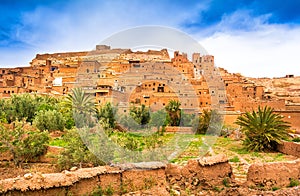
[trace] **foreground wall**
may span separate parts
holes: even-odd
[[[108,195],[119,195],[123,194],[132,195],[132,193],[138,191],[138,193],[133,195],[186,195],[197,194],[201,192],[210,195],[242,195],[266,194],[262,190],[270,190],[274,188],[281,188],[290,186],[291,180],[300,180],[300,159],[294,161],[258,164],[252,164],[248,171],[246,184],[235,184],[234,177],[231,166],[225,156],[221,155],[206,157],[190,160],[185,166],[181,166],[174,164],[165,164],[158,162],[139,163],[97,167],[93,168],[73,169],[59,173],[44,174],[38,173],[29,173],[21,177],[0,180],[0,195],[20,195],[24,196],[29,195],[37,196],[42,195],[53,195],[57,196],[62,195],[89,195],[93,193]],[[289,189],[288,193],[283,189],[276,191],[285,195],[294,195],[300,194],[299,188]],[[273,190],[270,195],[277,195]]]
[[[256,164],[252,164],[249,168],[247,176],[247,185],[251,187],[264,187],[268,189],[276,187],[279,188],[286,187],[290,186],[291,181],[294,180],[299,181],[300,179],[300,159],[296,159],[298,160],[285,162],[264,163]]]
[[[24,177],[11,178],[0,181],[0,195],[79,195],[88,195],[96,191],[103,193],[117,195],[138,191],[147,191],[153,195],[169,195],[172,193],[185,194],[187,189],[190,192],[196,192],[203,188],[208,189],[212,189],[218,185],[222,185],[225,178],[229,183],[233,180],[232,169],[226,157],[222,155],[213,157],[206,157],[189,161],[187,165],[183,167],[173,164],[166,165],[159,162],[153,162],[116,165],[112,167],[107,166],[92,168],[87,168],[70,171],[64,171],[60,173],[44,174],[37,173],[31,174],[25,174]]]
[[[152,162],[150,163],[140,163],[125,165],[111,167],[107,166],[92,168],[86,168],[73,171],[63,171],[62,173],[42,174],[38,173],[32,174],[26,174],[22,177],[13,178],[0,181],[0,195],[38,195],[87,195],[97,191],[99,195],[100,193],[118,195],[129,192],[140,190],[150,189],[154,193],[159,190],[159,195],[167,195],[166,187],[165,168],[164,164],[157,162]]]
[[[283,153],[286,154],[295,156],[300,158],[300,143],[292,142],[283,141],[281,144],[277,145],[277,149],[278,151]]]

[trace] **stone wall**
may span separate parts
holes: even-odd
[[[300,159],[293,161],[283,162],[265,163],[253,164],[249,167],[247,175],[247,185],[251,187],[253,186],[256,187],[264,187],[268,189],[275,187],[280,188],[289,186],[290,182],[292,179],[299,180],[300,178]]]
[[[280,143],[277,147],[277,149],[280,153],[281,152],[285,154],[292,155],[298,157],[300,157],[300,143],[293,142],[289,142],[283,141],[281,145]]]

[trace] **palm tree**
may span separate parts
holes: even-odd
[[[281,140],[287,137],[288,133],[287,131],[290,127],[287,122],[283,121],[283,117],[281,115],[274,113],[274,110],[270,107],[263,107],[265,108],[258,107],[258,111],[247,112],[241,116],[240,115],[235,123],[243,128],[241,130],[244,132],[246,137],[243,143],[248,150],[259,151],[270,150],[274,150],[277,144],[281,143]]]
[[[73,90],[72,88],[72,93],[67,95],[65,103],[66,107],[72,108],[73,110],[73,111],[81,113],[90,113],[95,111],[95,104],[94,100],[91,96],[90,94],[86,94],[82,89],[83,88],[74,88]]]
[[[165,108],[168,113],[169,117],[169,124],[172,126],[179,126],[180,122],[181,115],[180,114],[181,108],[180,110],[181,103],[179,101],[175,100],[170,100],[168,104]]]
[[[77,127],[80,128],[86,125],[90,126],[88,127],[94,126],[94,117],[96,109],[95,108],[95,102],[93,98],[92,98],[90,94],[86,94],[81,88],[73,88],[71,94],[68,94],[64,102],[63,101],[63,106],[65,111],[70,111],[73,116],[74,121]]]

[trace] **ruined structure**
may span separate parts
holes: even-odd
[[[193,113],[200,112],[204,109],[219,109],[225,113],[225,123],[232,124],[241,113],[255,109],[259,106],[270,106],[285,116],[287,121],[290,121],[295,129],[299,129],[300,125],[298,121],[300,114],[299,88],[291,83],[298,77],[288,75],[282,83],[275,80],[246,78],[238,74],[232,74],[221,68],[217,69],[214,65],[214,56],[194,53],[189,61],[187,54],[176,51],[171,59],[166,48],[159,51],[153,50],[133,52],[129,49],[114,49],[104,45],[98,45],[95,50],[88,52],[74,52],[47,54],[37,54],[28,67],[6,68],[0,68],[0,97],[7,97],[15,93],[32,93],[54,95],[63,95],[69,93],[71,89],[78,86],[83,88],[86,92],[94,95],[97,103],[102,104],[109,101],[115,103],[121,111],[125,112],[130,105],[139,105],[143,104],[150,107],[154,111],[163,108],[171,99],[180,101],[183,109],[188,112]]]

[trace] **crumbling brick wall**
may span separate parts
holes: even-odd
[[[269,188],[276,187],[280,188],[281,187],[285,187],[289,186],[290,182],[292,179],[296,180],[300,180],[300,159],[299,159],[295,161],[281,162],[265,163],[261,163],[253,164],[249,167],[247,177],[247,186],[262,187]]]
[[[285,154],[292,155],[298,157],[300,157],[300,143],[292,142],[283,141],[281,144],[277,145],[277,149],[278,151],[283,153]]]
[[[188,190],[189,193],[196,193],[202,189],[213,189],[218,186],[228,185],[235,180],[232,171],[231,165],[228,163],[228,159],[223,155],[218,155],[216,156],[208,157],[204,157],[197,159],[193,159],[189,161],[187,165],[181,166],[174,164],[168,164],[166,168],[166,176],[170,186],[170,192],[175,191],[173,192],[178,192],[181,194],[188,194],[186,191]]]

